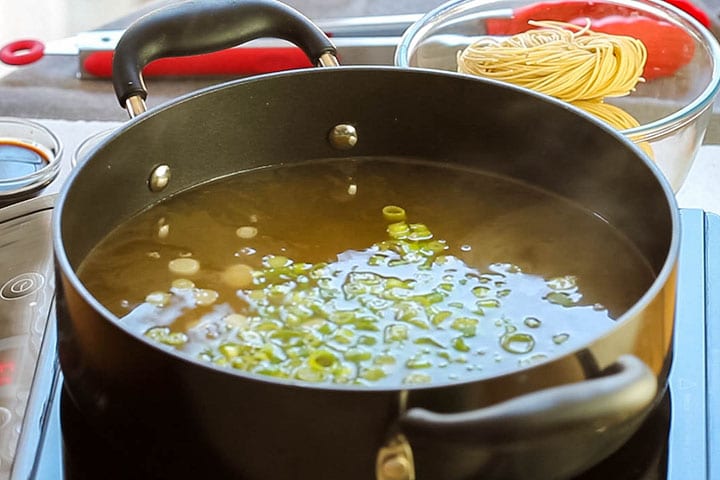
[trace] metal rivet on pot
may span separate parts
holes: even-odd
[[[328,139],[333,148],[340,150],[348,150],[354,147],[357,143],[358,139],[357,132],[354,126],[349,124],[338,124],[329,133]]]
[[[407,439],[401,434],[396,434],[388,440],[386,444],[379,449],[376,461],[376,480],[415,480],[416,477],[412,451]]]
[[[382,467],[383,478],[390,480],[408,480],[410,477],[411,467],[408,460],[406,458],[399,456],[393,456],[386,459],[383,464]]]
[[[150,176],[148,181],[150,190],[154,192],[160,192],[166,188],[170,180],[171,174],[169,165],[159,165],[153,169]]]

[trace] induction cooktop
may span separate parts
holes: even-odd
[[[0,479],[149,478],[134,468],[132,457],[99,439],[63,392],[62,376],[57,359],[55,322],[53,309],[54,291],[50,237],[53,197],[43,196],[0,209],[0,258],[3,268],[0,274]],[[613,456],[577,479],[720,479],[720,414],[711,406],[720,404],[720,304],[717,297],[720,275],[720,217],[698,210],[681,210],[682,233],[677,312],[673,363],[667,392],[661,403],[634,437]]]

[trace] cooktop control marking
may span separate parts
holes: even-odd
[[[36,272],[27,272],[14,277],[5,283],[0,289],[0,298],[7,300],[13,300],[25,297],[39,290],[44,284],[44,277],[40,274]]]

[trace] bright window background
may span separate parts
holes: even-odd
[[[82,31],[94,29],[132,12],[150,0],[0,0],[0,47],[14,40],[30,38],[46,42],[66,37]],[[13,68],[0,63],[0,76]]]
[[[29,37],[45,41],[61,38],[85,30],[96,28],[106,23],[131,12],[149,1],[147,0],[0,0],[0,39],[3,44],[16,39]]]

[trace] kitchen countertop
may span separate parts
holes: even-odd
[[[680,207],[687,208],[699,208],[720,215],[720,191],[718,187],[720,183],[720,145],[705,144],[701,148],[697,157],[683,186],[677,194],[677,199]],[[720,119],[715,118],[714,123],[720,123]]]
[[[78,62],[77,56],[65,55],[46,56],[39,61],[31,65],[13,69],[0,74],[0,116],[78,120],[124,121],[127,114],[119,108],[110,81],[77,78]],[[443,0],[282,0],[313,20],[386,15],[423,14],[442,4]],[[149,93],[148,106],[152,107],[199,88],[217,83],[217,79],[162,79],[146,78]],[[123,29],[144,13],[164,5],[178,2],[180,0],[156,0],[127,16],[105,25],[99,26],[98,30]]]
[[[11,70],[0,78],[0,115],[43,120],[67,132],[75,132],[76,136],[117,124],[126,120],[128,114],[117,104],[110,81],[104,80],[77,79],[77,57],[69,55],[47,56],[32,65]],[[677,196],[680,207],[700,208],[720,214],[720,193],[716,193],[720,180],[720,108],[716,102],[715,111],[703,145],[684,185]],[[397,0],[390,2],[383,0],[288,0],[287,3],[314,19],[395,14],[424,13],[441,4],[443,0]],[[151,108],[183,94],[216,83],[213,79],[183,79],[149,78],[147,84],[150,93],[147,105]],[[102,27],[102,29],[123,28],[146,10],[169,2],[161,0],[134,14]],[[718,0],[702,0],[714,17],[718,17]],[[65,139],[66,155],[70,155],[81,138]]]

